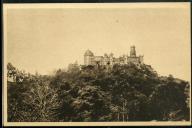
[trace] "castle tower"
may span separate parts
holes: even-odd
[[[84,65],[92,65],[93,64],[94,54],[89,50],[87,50],[84,55]]]
[[[136,53],[135,46],[131,46],[130,55],[130,57],[136,57]]]

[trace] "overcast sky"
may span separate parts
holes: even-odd
[[[164,6],[167,4],[162,4],[159,8],[156,6],[150,6],[146,4],[135,7],[135,8],[128,5],[122,8],[118,7],[112,8],[71,8],[55,8],[19,9],[8,9],[7,14],[7,20],[6,24],[7,30],[7,61],[10,62],[18,68],[33,73],[37,71],[42,74],[47,74],[58,68],[66,68],[69,63],[73,63],[77,60],[79,64],[83,64],[83,56],[85,51],[89,49],[96,55],[113,52],[116,57],[123,54],[129,54],[131,44],[136,46],[137,55],[144,55],[144,62],[151,65],[159,74],[164,75],[172,74],[173,76],[190,81],[191,76],[190,71],[190,14],[189,3],[184,4],[178,3],[170,6]]]

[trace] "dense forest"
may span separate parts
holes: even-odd
[[[58,69],[54,74],[50,75],[30,74],[16,68],[9,62],[7,66],[8,116],[8,121],[13,122],[21,122],[50,121],[65,122],[71,121],[75,122],[88,121],[134,121],[189,121],[189,82],[175,78],[171,75],[167,76],[161,76],[155,72],[151,66],[143,64],[137,65],[132,63],[125,65],[114,65],[113,67],[99,66],[87,66],[73,65],[68,68],[68,70]]]

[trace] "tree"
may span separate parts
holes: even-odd
[[[80,121],[103,121],[110,120],[111,116],[110,114],[109,101],[111,101],[107,98],[109,98],[105,92],[101,91],[98,87],[90,86],[91,85],[86,85],[86,86],[80,89],[79,89],[78,93],[78,97],[74,99],[74,100],[72,104],[73,108],[77,114],[78,119],[77,117],[75,120]]]
[[[51,89],[49,85],[49,81],[47,81],[47,76],[43,76],[39,75],[37,76],[26,73],[15,68],[12,64],[8,64],[9,73],[13,73],[14,70],[14,76],[17,76],[16,77],[15,81],[11,82],[8,81],[8,120],[11,121],[47,121],[52,120],[51,115],[54,114],[54,110],[59,104],[57,100],[57,94],[56,94],[54,89]]]
[[[158,86],[156,88],[151,96],[151,107],[152,105],[151,111],[153,115],[153,117],[157,120],[174,120],[178,118],[179,120],[181,119],[185,119],[184,116],[185,115],[176,115],[177,112],[181,112],[184,114],[187,108],[187,106],[185,100],[186,98],[184,93],[185,85],[186,87],[185,83],[181,84],[179,84],[173,81],[171,81],[167,80],[169,81],[165,84],[161,84]],[[170,116],[174,114],[175,112],[175,118]],[[183,116],[181,117],[176,117],[177,116]]]
[[[98,66],[79,66],[75,64],[67,70],[57,70],[54,75],[43,75],[37,74],[35,75],[21,71],[16,68],[10,63],[7,66],[8,70],[7,77],[13,77],[15,81],[8,81],[8,121],[84,121],[144,121],[157,120],[161,121],[176,120],[189,120],[189,88],[190,86],[188,82],[172,77],[174,76],[164,77],[159,77],[157,73],[153,70],[151,66],[143,64],[137,65],[133,63],[130,63],[126,65],[120,65],[116,64],[109,69],[105,66],[100,65]]]
[[[23,102],[28,105],[31,115],[32,119],[30,120],[35,121],[53,121],[56,113],[55,112],[55,108],[56,110],[59,106],[60,105],[57,97],[58,97],[56,92],[55,90],[50,88],[49,83],[45,81],[40,81],[42,82],[37,82],[32,84],[30,89],[24,93],[24,100]]]
[[[7,74],[8,82],[11,78],[11,81],[16,81],[16,72],[17,74],[16,69],[11,63],[8,63],[7,66]]]

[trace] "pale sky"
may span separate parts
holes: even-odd
[[[165,4],[160,5],[160,8],[144,4],[134,8],[128,5],[121,8],[98,8],[95,7],[91,8],[61,8],[39,8],[7,9],[7,34],[7,61],[10,62],[18,68],[33,73],[37,71],[42,74],[47,74],[58,68],[66,68],[69,63],[73,63],[77,60],[79,64],[83,64],[83,56],[85,51],[89,49],[96,55],[101,55],[112,52],[117,57],[123,54],[129,54],[131,44],[136,46],[137,55],[144,55],[144,62],[150,65],[161,75],[166,75],[171,74],[175,77],[190,81],[191,77],[190,56],[191,49],[190,48],[190,7],[189,3],[171,3],[174,5],[168,6]]]

